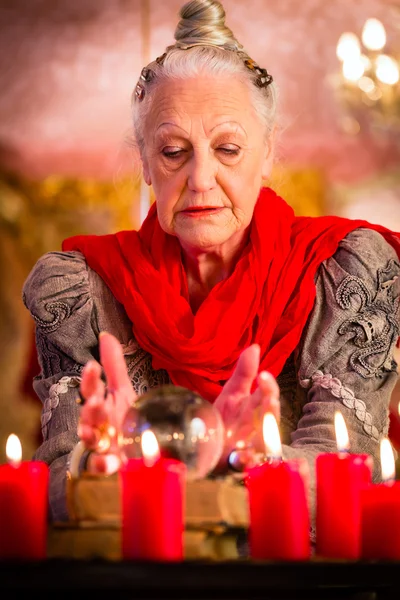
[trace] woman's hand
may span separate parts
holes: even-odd
[[[100,364],[94,360],[89,361],[83,369],[80,390],[85,401],[81,409],[78,431],[80,439],[88,449],[92,450],[87,467],[89,471],[99,473],[111,473],[117,471],[120,465],[118,438],[124,416],[137,397],[129,377],[121,345],[113,335],[102,331],[99,337]],[[256,343],[241,352],[234,372],[221,391],[214,404],[221,414],[225,426],[226,438],[224,457],[233,449],[238,441],[251,442],[258,451],[263,452],[262,427],[262,417],[267,412],[272,412],[279,423],[280,416],[279,387],[274,377],[267,372],[258,373],[259,368],[260,348]],[[255,381],[258,386],[252,394],[251,390]],[[105,376],[106,384],[102,378],[102,369]]]
[[[121,345],[114,336],[103,331],[99,337],[100,363],[94,360],[88,361],[83,370],[80,391],[85,401],[81,409],[78,431],[78,435],[85,446],[93,452],[89,457],[87,467],[88,471],[99,473],[111,473],[117,471],[120,465],[120,458],[118,444],[118,433],[120,432],[123,419],[128,409],[136,399],[136,394],[130,381]],[[102,378],[102,367],[106,380],[106,385]]]
[[[225,425],[226,437],[225,450],[221,459],[220,464],[226,461],[228,453],[236,446],[237,442],[251,443],[258,452],[264,452],[264,446],[262,432],[262,420],[265,413],[270,412],[274,415],[279,425],[280,417],[280,403],[279,399],[280,391],[276,380],[269,372],[263,371],[259,373],[260,349],[259,345],[253,344],[244,350],[239,357],[235,370],[230,378],[226,383],[214,404],[220,412]],[[251,393],[254,383],[258,384],[256,390]]]

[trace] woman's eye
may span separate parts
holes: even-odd
[[[162,150],[163,157],[164,156],[168,158],[176,158],[180,157],[183,153],[183,149],[176,147],[167,147]]]
[[[228,156],[237,156],[240,152],[240,148],[236,146],[220,146],[218,149],[219,151]]]

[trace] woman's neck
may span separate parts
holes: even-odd
[[[206,250],[186,247],[182,248],[183,262],[187,277],[189,296],[189,301],[194,315],[202,303],[216,284],[230,276],[248,241],[248,235],[247,233],[240,238],[239,242],[229,248],[221,247]]]

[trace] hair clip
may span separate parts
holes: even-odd
[[[156,63],[160,65],[162,65],[167,55],[167,52],[164,52],[162,55],[156,58]]]
[[[136,85],[135,92],[135,96],[137,100],[142,101],[145,95],[145,90],[143,86],[139,83]]]
[[[247,57],[244,61],[245,66],[252,71],[257,74],[256,81],[256,85],[261,88],[266,87],[272,83],[273,79],[272,75],[270,75],[266,69],[259,67],[255,61]]]
[[[244,61],[245,66],[251,70],[255,70],[256,66],[257,66],[254,60],[250,59],[251,58],[246,58]]]
[[[139,81],[136,86],[134,94],[135,94],[136,99],[140,101],[144,99],[145,93],[145,88],[142,82],[147,83],[152,80],[154,76],[154,72],[150,69],[148,67],[144,67],[141,72],[139,79]]]
[[[266,87],[272,83],[273,78],[266,69],[262,68],[252,59],[246,55],[243,57],[244,52],[234,47],[218,46],[220,48],[237,52],[243,59],[245,66],[255,74],[255,83],[258,87],[262,88]],[[136,85],[135,92],[135,96],[137,100],[142,101],[145,95],[145,88],[142,82],[148,83],[154,78],[154,72],[147,67],[144,67],[141,72],[138,84]],[[216,44],[209,42],[196,42],[191,44],[177,43],[175,46],[182,50],[186,50],[196,46],[217,46]],[[158,65],[162,66],[168,53],[167,51],[155,59],[155,61]]]
[[[257,73],[258,77],[256,81],[257,85],[260,87],[266,87],[272,83],[273,79],[272,75],[268,73],[266,69],[258,67],[257,66],[255,70]]]
[[[152,70],[146,67],[144,67],[141,72],[140,77],[141,80],[147,82],[151,81],[153,78],[154,74]]]

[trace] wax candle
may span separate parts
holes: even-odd
[[[382,479],[382,483],[372,484],[363,491],[361,496],[362,508],[362,552],[362,558],[371,559],[400,560],[400,482],[395,480],[395,464],[393,450],[389,439],[383,438],[380,444],[380,452]]]
[[[184,508],[185,494],[186,466],[178,460],[160,456],[157,440],[153,432],[147,430],[141,436],[142,458],[129,458],[120,470],[120,479],[122,504],[121,508],[122,520],[121,526],[122,546],[122,557],[127,560],[178,561],[183,560]]]
[[[310,529],[308,499],[306,481],[307,462],[303,460],[282,460],[282,451],[278,426],[273,414],[267,413],[263,420],[263,434],[266,451],[266,462],[250,468],[246,474],[245,481],[248,490],[249,504],[249,546],[250,556],[254,559],[300,561],[310,559]]]
[[[335,429],[338,452],[322,453],[316,457],[316,555],[324,557],[350,559],[359,559],[361,552],[361,501],[360,492],[371,482],[372,466],[372,458],[367,454],[349,454],[349,439],[345,422],[341,413],[338,410],[335,414]]]
[[[46,558],[47,550],[48,516],[48,487],[49,473],[48,466],[43,461],[21,461],[22,451],[20,440],[12,433],[7,440],[6,451],[8,463],[0,465],[0,559],[15,559],[34,560]]]

